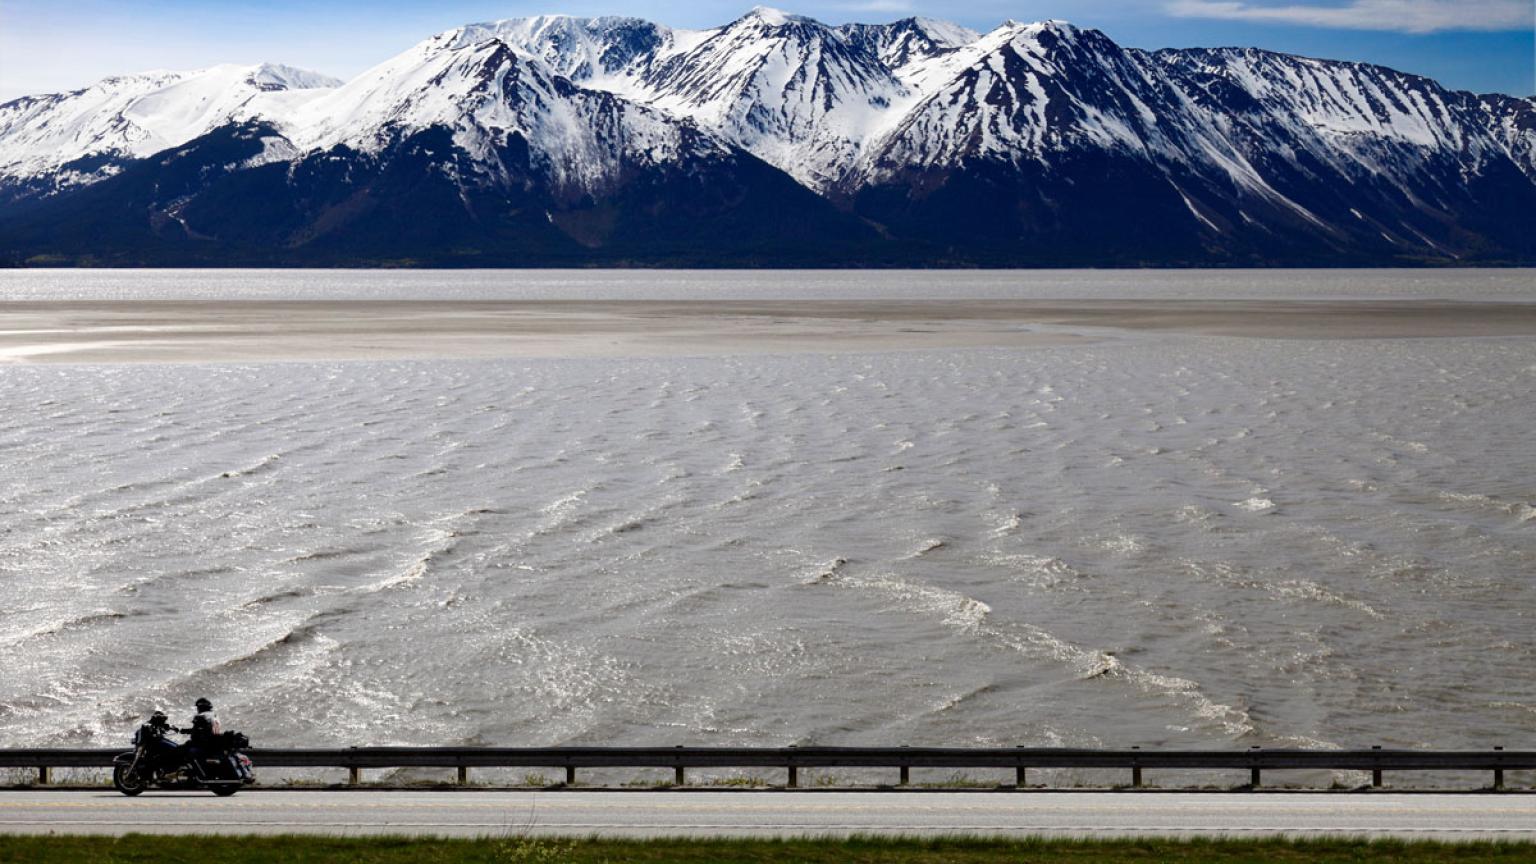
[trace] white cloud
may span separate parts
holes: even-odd
[[[1536,24],[1536,14],[1530,0],[1349,0],[1341,5],[1317,5],[1302,3],[1283,5],[1266,5],[1238,0],[1173,0],[1164,8],[1175,16],[1304,25],[1338,28],[1423,33],[1451,30],[1499,31],[1532,29]]]

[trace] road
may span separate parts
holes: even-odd
[[[376,791],[253,790],[222,800],[205,793],[151,792],[133,800],[109,791],[0,791],[0,833],[243,833],[390,834],[454,836],[566,835],[585,836],[842,836],[853,834],[1047,836],[1224,836],[1309,835],[1460,839],[1536,839],[1536,795],[1416,794],[1104,792],[1014,793],[926,792]]]

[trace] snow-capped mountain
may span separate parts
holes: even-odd
[[[1339,236],[1366,236],[1391,248],[1427,256],[1455,256],[1495,236],[1512,237],[1507,227],[1486,217],[1503,209],[1497,200],[1511,194],[1521,199],[1529,194],[1533,172],[1529,135],[1517,132],[1521,114],[1529,116],[1536,102],[1448,91],[1432,80],[1369,64],[1319,60],[1252,49],[1160,51],[1154,57],[1196,101],[1208,124],[1221,131],[1271,187],[1308,204],[1315,219]]]
[[[630,169],[679,163],[686,158],[721,158],[730,152],[725,143],[647,107],[601,91],[578,87],[543,60],[517,51],[495,34],[455,31],[424,42],[334,90],[308,101],[274,123],[300,152],[326,151],[341,146],[367,154],[380,153],[423,129],[448,129],[466,180],[500,183],[532,173],[561,194],[579,195],[607,191]]]
[[[545,62],[560,75],[581,83],[607,82],[632,75],[635,69],[674,49],[679,33],[661,25],[635,18],[619,17],[580,18],[562,15],[546,15],[464,26],[445,36],[458,47],[497,38]],[[682,30],[685,43],[688,33]]]
[[[905,101],[910,93],[867,44],[849,40],[833,29],[810,19],[760,7],[687,49],[655,63],[642,74],[636,96],[674,116],[687,116],[820,191],[831,185],[858,154],[865,140],[892,117],[891,106]]]
[[[1478,105],[1487,128],[1506,148],[1516,163],[1532,180],[1536,182],[1536,99],[1519,99],[1502,95],[1486,95],[1478,97]]]
[[[734,22],[708,31],[678,31],[630,18],[579,19],[548,16],[467,27],[459,38],[494,36],[546,60],[582,86],[612,92],[653,107],[673,117],[689,119],[785,171],[809,187],[823,192],[839,179],[868,138],[898,113],[892,107],[909,101],[913,94],[898,78],[900,68],[913,61],[952,51],[975,34],[958,27],[913,19],[893,25],[857,25],[834,29],[812,19],[758,6]]]
[[[1204,129],[1184,125],[1186,97],[1141,54],[1124,50],[1096,31],[1083,31],[1059,21],[1026,25],[1008,24],[915,73],[938,81],[862,159],[855,185],[892,174],[980,159],[1014,163],[1045,159],[1054,152],[1084,148],[1121,150],[1155,159],[1199,159],[1201,147],[1219,143],[1199,139]]]
[[[1366,64],[1318,60],[1251,49],[1134,50],[1064,22],[1007,23],[985,34],[930,19],[835,26],[761,6],[717,29],[680,31],[637,18],[544,16],[467,25],[432,37],[344,83],[275,65],[116,77],[74,93],[24,98],[0,106],[0,252],[25,261],[40,242],[66,260],[79,245],[118,234],[161,257],[192,249],[214,261],[223,247],[274,260],[373,260],[378,249],[411,250],[410,261],[648,260],[645,236],[671,249],[664,260],[849,263],[1396,263],[1536,260],[1536,100],[1448,91],[1431,80]],[[270,225],[251,223],[252,201],[272,208]],[[71,218],[97,226],[71,247]],[[142,220],[119,233],[101,219]],[[403,202],[435,215],[430,230]]]
[[[888,24],[846,24],[836,28],[837,32],[852,45],[862,51],[876,56],[899,76],[911,64],[945,55],[974,42],[981,36],[975,31],[949,23],[926,18],[908,18]]]
[[[126,160],[141,158],[183,143],[226,123],[239,122],[269,113],[278,114],[320,90],[342,84],[326,76],[284,66],[265,64],[253,66],[224,65],[188,72],[153,72],[113,77],[78,91],[19,99],[0,105],[0,178],[49,178],[51,188],[61,188],[110,176]]]
[[[1371,65],[1322,61],[1249,49],[1206,51],[1160,52],[1157,56],[1201,103],[1212,122],[1226,126],[1226,135],[1261,163],[1280,171],[1280,162],[1316,162],[1310,170],[1329,173],[1355,183],[1381,180],[1407,193],[1416,182],[1447,182],[1459,187],[1462,175],[1477,176],[1496,163],[1521,159],[1516,142],[1500,124],[1490,124],[1486,102],[1470,94],[1448,92],[1430,80]]]

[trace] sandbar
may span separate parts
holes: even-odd
[[[226,362],[438,358],[650,356],[1039,347],[1168,333],[1264,339],[1375,339],[1536,336],[1536,303],[1427,300],[948,300],[922,301],[841,300],[581,301],[286,300],[0,301],[0,363]]]

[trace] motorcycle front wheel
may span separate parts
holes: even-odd
[[[130,770],[129,766],[123,765],[116,765],[113,771],[113,785],[115,789],[126,796],[136,796],[144,792],[148,785],[145,779],[137,772]]]
[[[216,796],[223,797],[227,797],[233,795],[240,790],[240,786],[235,784],[220,784],[211,786],[210,789]]]

